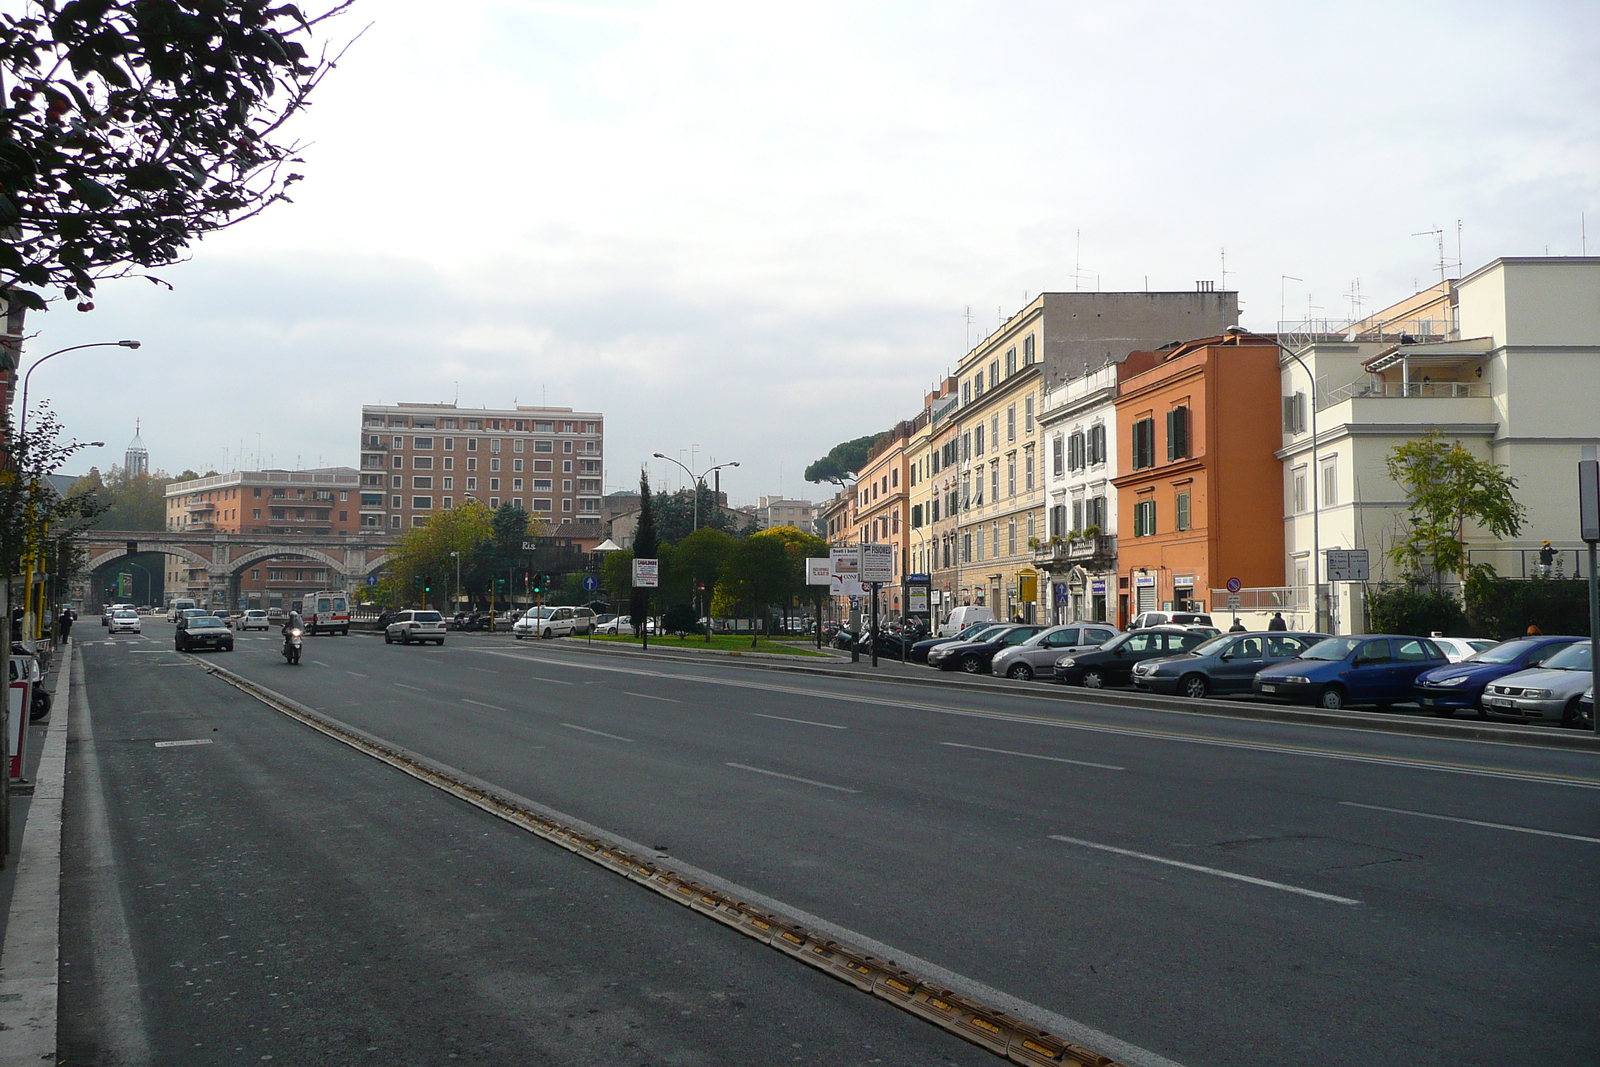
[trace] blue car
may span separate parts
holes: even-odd
[[[1419,704],[1442,717],[1449,717],[1460,711],[1481,714],[1481,698],[1487,684],[1516,672],[1541,666],[1552,656],[1584,638],[1570,636],[1537,636],[1509,640],[1477,653],[1463,661],[1423,672],[1417,679],[1414,692]]]
[[[919,641],[910,646],[908,657],[912,662],[927,663],[930,651],[942,645],[979,639],[980,635],[988,631],[1000,632],[1007,628],[1007,624],[986,621],[972,624],[953,636],[931,638]]]
[[[1429,639],[1414,636],[1364,635],[1328,638],[1308,648],[1296,658],[1263,669],[1254,676],[1253,690],[1256,694],[1294,703],[1310,703],[1333,711],[1349,705],[1377,705],[1380,709],[1414,699],[1414,683],[1421,672],[1448,664],[1446,654]]]

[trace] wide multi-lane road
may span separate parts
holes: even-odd
[[[70,811],[66,959],[86,972],[64,995],[63,1054],[162,1049],[150,1062],[213,1062],[190,1039],[239,1059],[303,1060],[319,1048],[343,1062],[643,1062],[969,1063],[989,1056],[307,729],[196,666],[213,662],[350,725],[640,846],[671,865],[1136,1064],[1586,1063],[1600,1061],[1592,993],[1600,984],[1600,922],[1589,900],[1600,881],[1600,758],[1584,752],[1138,709],[952,686],[945,689],[593,651],[572,642],[515,643],[508,636],[452,635],[444,648],[387,646],[371,636],[311,639],[300,668],[283,664],[275,635],[240,634],[234,654],[175,655],[165,623],[149,621],[142,639],[81,632],[90,729],[78,730]]]

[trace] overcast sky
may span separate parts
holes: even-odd
[[[631,485],[652,452],[743,462],[723,483],[737,505],[780,491],[821,500],[827,489],[802,482],[802,468],[839,440],[879,431],[920,410],[920,395],[996,323],[1040,290],[1188,289],[1209,278],[1240,290],[1245,326],[1271,330],[1285,300],[1290,318],[1348,316],[1357,278],[1369,312],[1438,279],[1435,226],[1470,269],[1498,255],[1578,254],[1582,212],[1600,249],[1600,5],[1592,3],[959,3],[657,4],[362,0],[334,31],[347,36],[372,23],[295,129],[310,143],[295,201],[202,244],[189,262],[162,271],[174,292],[132,279],[105,285],[89,315],[63,307],[30,318],[32,356],[83,341],[138,337],[144,348],[62,355],[33,378],[78,438],[105,440],[74,467],[119,463],[137,416],[156,468],[267,466],[355,465],[361,404],[448,400],[499,407],[545,401],[607,416],[607,488]],[[651,461],[654,482],[678,485],[662,461]]]

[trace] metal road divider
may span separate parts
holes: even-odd
[[[497,791],[494,787],[319,712],[222,667],[206,662],[202,668],[278,711],[330,737],[716,921],[1017,1064],[1069,1067],[1125,1067],[1120,1062],[1053,1035],[1015,1016],[948,989],[919,975],[689,878],[592,833],[563,824]]]

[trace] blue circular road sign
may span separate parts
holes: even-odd
[[[366,584],[369,586],[374,586],[378,584],[379,580],[376,574],[370,574],[366,576]]]
[[[599,588],[600,580],[591,574],[583,579],[583,588],[587,591],[593,591]]]

